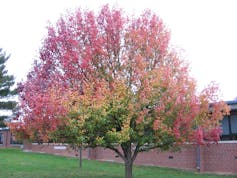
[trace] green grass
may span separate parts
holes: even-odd
[[[124,169],[123,164],[94,161],[83,160],[83,167],[81,170],[79,167],[79,162],[76,158],[72,158],[36,153],[25,153],[20,150],[16,149],[0,149],[0,178],[124,178]],[[202,174],[165,168],[152,167],[144,166],[134,166],[134,170],[133,172],[134,178],[223,178],[221,177],[229,178],[233,178],[237,176],[214,175]]]

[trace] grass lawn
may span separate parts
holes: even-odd
[[[79,167],[79,162],[76,158],[72,158],[36,153],[25,153],[20,150],[16,149],[0,149],[0,178],[124,178],[124,169],[123,164],[94,161],[83,160],[83,167],[81,170]],[[212,175],[201,174],[171,169],[154,167],[134,166],[134,170],[133,172],[134,178],[217,178],[233,178],[237,176]]]

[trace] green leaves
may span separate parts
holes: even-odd
[[[12,87],[14,84],[14,76],[12,75],[8,75],[7,72],[8,72],[6,69],[6,63],[10,56],[7,56],[5,52],[0,48],[0,99],[2,99],[2,101],[0,103],[0,109],[3,110],[13,110],[16,106],[16,101],[11,101],[9,98],[16,95],[16,90],[12,89]],[[7,117],[5,116],[0,119],[0,127],[5,127],[4,120],[5,119],[9,118],[9,116]],[[4,101],[5,100],[7,101]]]

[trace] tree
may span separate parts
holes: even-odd
[[[228,111],[226,104],[218,99],[216,93],[219,88],[212,84],[201,92],[197,93],[195,80],[189,76],[189,68],[187,63],[182,60],[177,50],[169,47],[170,34],[160,18],[150,11],[146,11],[139,17],[126,17],[119,8],[110,9],[107,5],[102,7],[101,11],[97,14],[91,11],[85,11],[79,10],[61,17],[56,26],[48,26],[48,35],[41,48],[39,60],[35,62],[33,69],[29,74],[27,80],[19,86],[23,121],[11,126],[14,130],[32,139],[41,139],[45,141],[49,139],[56,138],[78,146],[91,147],[101,146],[113,150],[125,161],[125,178],[132,178],[132,167],[135,159],[140,152],[158,148],[166,150],[181,145],[185,142],[193,142],[199,144],[204,144],[210,141],[218,141],[220,132],[219,122]]]
[[[0,109],[3,110],[12,110],[15,108],[16,104],[16,102],[15,101],[11,101],[10,102],[9,97],[16,95],[16,91],[11,89],[11,88],[14,84],[14,76],[12,75],[8,75],[7,72],[8,72],[5,65],[10,56],[6,56],[6,53],[2,51],[1,47],[0,49],[0,100],[1,98],[0,105]],[[5,119],[9,118],[9,116],[3,115],[1,115],[0,118],[0,127],[6,127],[6,125],[4,122]]]

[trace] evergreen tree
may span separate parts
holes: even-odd
[[[5,65],[10,56],[7,56],[5,52],[0,48],[0,127],[6,127],[5,123],[4,122],[5,119],[9,119],[9,116],[5,115],[1,111],[5,110],[9,110],[13,111],[16,105],[16,101],[14,101],[10,100],[10,98],[17,94],[15,89],[13,90],[11,89],[14,84],[14,77],[13,75],[9,75],[7,74],[8,72],[6,69],[6,65]]]

